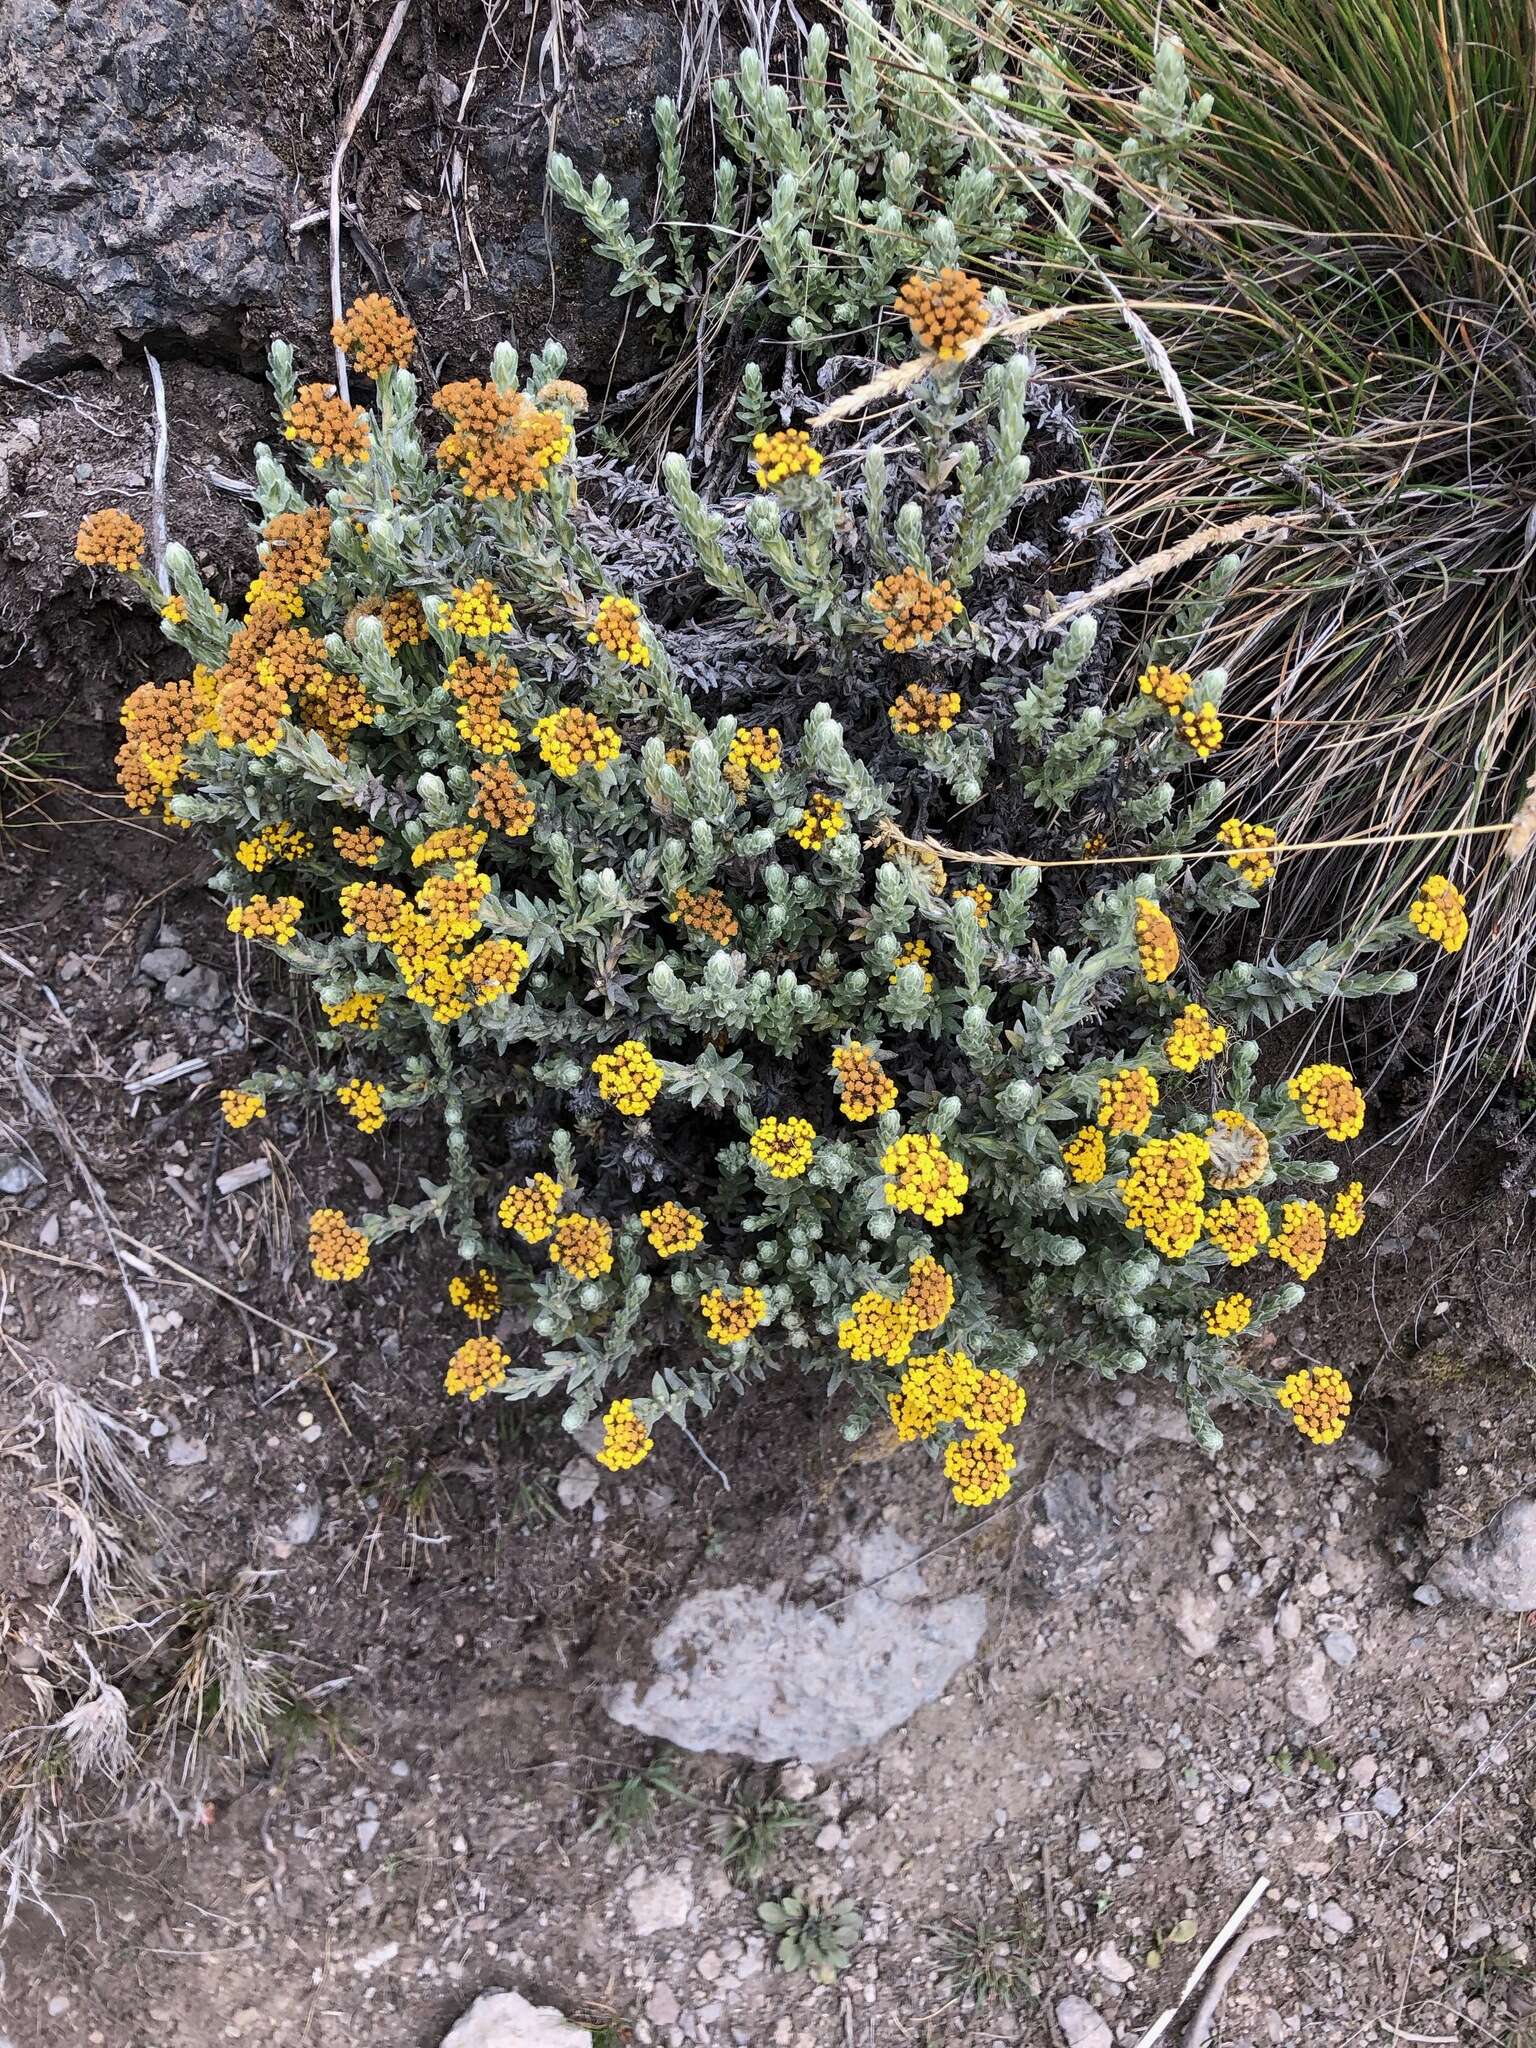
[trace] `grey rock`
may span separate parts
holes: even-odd
[[[686,1925],[693,1907],[693,1889],[687,1878],[679,1873],[664,1873],[636,1886],[629,1894],[629,1909],[636,1933],[646,1935]]]
[[[1376,1811],[1388,1819],[1394,1819],[1400,1816],[1403,1810],[1403,1800],[1396,1790],[1388,1784],[1378,1786],[1372,1797],[1372,1804]]]
[[[1329,1901],[1323,1908],[1320,1915],[1321,1922],[1333,1931],[1344,1937],[1354,1932],[1355,1921],[1352,1915],[1335,1901]]]
[[[313,1540],[320,1526],[321,1512],[319,1503],[305,1503],[296,1508],[283,1522],[280,1533],[283,1541],[294,1546],[306,1545]]]
[[[589,1503],[597,1493],[601,1475],[595,1463],[584,1455],[578,1455],[570,1460],[560,1473],[556,1486],[557,1497],[561,1506],[569,1512],[575,1512]]]
[[[534,2005],[517,1992],[486,1991],[446,2034],[440,2048],[592,2048],[592,2030],[567,2019],[556,2007]]]
[[[1509,1502],[1469,1539],[1447,1550],[1431,1569],[1428,1579],[1446,1595],[1498,1612],[1521,1613],[1536,1608],[1536,1497],[1521,1496]]]
[[[1084,1999],[1074,1994],[1062,1998],[1056,2005],[1056,2019],[1067,2048],[1114,2048],[1113,2036],[1107,2021]]]
[[[688,1749],[745,1756],[763,1762],[794,1758],[808,1764],[826,1763],[878,1740],[936,1698],[975,1655],[986,1625],[986,1601],[976,1593],[933,1602],[913,1596],[922,1583],[911,1566],[890,1577],[870,1572],[880,1583],[864,1584],[825,1608],[785,1600],[782,1590],[741,1584],[685,1597],[650,1647],[658,1676],[617,1687],[605,1704],[614,1720]],[[892,1534],[885,1531],[877,1557],[890,1555]],[[901,1544],[902,1564],[918,1553]]]
[[[1426,1582],[1416,1587],[1412,1598],[1421,1605],[1432,1608],[1441,1606],[1444,1597],[1437,1585]]]
[[[1330,1718],[1331,1702],[1326,1673],[1326,1662],[1321,1654],[1313,1654],[1291,1677],[1285,1686],[1285,1704],[1297,1721],[1310,1728],[1321,1728]]]
[[[1186,1588],[1179,1596],[1174,1615],[1174,1627],[1182,1645],[1192,1659],[1198,1660],[1207,1656],[1216,1649],[1222,1633],[1220,1607],[1215,1597],[1197,1594]]]
[[[206,1462],[208,1455],[206,1443],[200,1439],[186,1437],[179,1432],[169,1438],[165,1446],[165,1459],[170,1466],[181,1468],[192,1467]]]
[[[19,1196],[46,1184],[45,1175],[30,1161],[14,1154],[0,1155],[0,1195]]]
[[[165,999],[172,1005],[209,1012],[217,1009],[224,1000],[224,981],[216,971],[205,965],[195,965],[186,972],[169,977],[164,984]]]
[[[1059,1594],[1069,1585],[1086,1586],[1099,1581],[1112,1560],[1120,1524],[1116,1510],[1114,1480],[1112,1473],[1089,1476],[1068,1468],[1050,1475],[1040,1486],[1037,1498],[1039,1512],[1047,1527],[1048,1539],[1041,1547],[1042,1567],[1052,1591]]]
[[[151,980],[166,983],[190,970],[193,964],[191,954],[179,944],[163,944],[145,952],[139,963],[139,972]]]
[[[1322,1638],[1322,1648],[1329,1660],[1341,1669],[1349,1669],[1356,1660],[1358,1652],[1354,1639],[1349,1633],[1341,1630],[1331,1630]]]
[[[664,1983],[658,1983],[652,1991],[645,2007],[646,2017],[654,2024],[661,2026],[674,2026],[681,2015],[681,2004],[671,1987]]]

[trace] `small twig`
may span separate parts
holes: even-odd
[[[145,358],[153,396],[156,431],[151,483],[150,542],[157,580],[162,592],[169,592],[170,584],[165,562],[167,539],[166,487],[169,449],[169,429],[163,376],[157,358],[146,349]]]
[[[731,1491],[730,1480],[723,1470],[705,1452],[695,1436],[684,1422],[677,1420],[676,1425],[692,1446],[703,1462],[719,1479],[725,1492]]]
[[[1250,1949],[1258,1943],[1280,1937],[1283,1931],[1277,1923],[1255,1923],[1236,1938],[1223,1956],[1185,2034],[1183,2048],[1202,2048],[1209,2039],[1216,2009],[1238,1967]]]
[[[313,1361],[307,1371],[318,1372],[339,1350],[339,1344],[321,1338],[249,1304],[211,1280],[187,1267],[154,1245],[125,1233],[126,1242],[134,1245],[158,1265],[166,1267],[233,1306],[245,1316],[255,1318],[298,1340],[308,1346],[322,1348],[324,1355]]]
[[[394,45],[402,29],[412,0],[397,1],[370,63],[360,89],[343,119],[331,165],[329,193],[330,285],[333,321],[338,324],[343,318],[341,275],[341,182],[344,159],[357,128],[374,95]],[[337,389],[344,400],[351,399],[344,352],[338,343],[335,347]]]
[[[1135,564],[1100,585],[1079,594],[1048,615],[1041,623],[1046,630],[1061,627],[1082,614],[1151,582],[1208,550],[1268,534],[1282,533],[1298,525],[1310,523],[1316,516],[1306,510],[1284,515],[1253,514],[1221,526],[1205,528]]]
[[[1165,2009],[1136,2043],[1136,2048],[1153,2048],[1165,2035],[1175,2020],[1179,2011],[1222,1954],[1227,1945],[1250,1915],[1269,1888],[1270,1880],[1266,1877],[1260,1877],[1198,1959],[1186,1978],[1174,2003]]]

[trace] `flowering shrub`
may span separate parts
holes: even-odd
[[[575,449],[577,393],[550,347],[522,380],[511,350],[434,398],[435,446],[393,324],[375,308],[344,323],[378,382],[371,412],[297,380],[286,347],[273,348],[271,377],[304,484],[260,450],[258,570],[238,619],[212,600],[184,549],[169,550],[170,598],[143,569],[143,534],[119,513],[88,520],[80,558],[135,578],[191,674],[129,695],[119,770],[126,800],[211,839],[231,930],[312,982],[327,1019],[315,1068],[239,1075],[221,1105],[237,1129],[284,1097],[324,1094],[382,1144],[409,1119],[441,1130],[444,1166],[415,1203],[357,1217],[326,1206],[311,1218],[312,1269],[325,1282],[355,1283],[389,1239],[440,1229],[465,1264],[450,1297],[477,1325],[448,1362],[446,1388],[470,1399],[562,1395],[569,1427],[606,1408],[604,1463],[621,1470],[648,1454],[654,1427],[790,1361],[847,1398],[851,1432],[887,1415],[903,1440],[929,1442],[962,1505],[1006,1494],[1034,1361],[1172,1380],[1206,1443],[1213,1391],[1272,1399],[1234,1347],[1294,1304],[1334,1238],[1361,1228],[1361,1184],[1318,1203],[1365,1111],[1353,1077],[1328,1063],[1260,1083],[1256,1031],[1328,996],[1385,993],[1411,977],[1366,971],[1363,956],[1398,940],[1461,943],[1460,898],[1435,876],[1411,918],[1301,955],[1199,976],[1186,957],[1189,932],[1251,907],[1284,853],[1262,826],[1221,816],[1219,672],[1186,668],[1209,590],[1135,663],[1105,660],[1096,609],[1043,625],[1044,559],[1064,547],[1074,501],[1030,498],[1027,442],[1044,419],[1029,356],[971,319],[979,300],[947,278],[916,278],[903,298],[942,344],[909,383],[903,432],[839,426],[810,444],[741,445],[704,498],[675,456],[662,494]],[[1343,1422],[1328,1382],[1284,1402],[1319,1442]]]

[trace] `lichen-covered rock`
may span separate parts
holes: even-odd
[[[592,2048],[592,2030],[571,2021],[552,2006],[535,2006],[517,1992],[490,1991],[483,1993],[445,2036],[441,2048]]]
[[[1430,1570],[1429,1580],[1447,1595],[1493,1611],[1519,1613],[1536,1609],[1536,1498],[1522,1496],[1510,1501],[1471,1538],[1448,1549]]]

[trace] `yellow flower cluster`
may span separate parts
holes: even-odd
[[[1305,1121],[1336,1142],[1343,1142],[1360,1135],[1366,1111],[1364,1098],[1348,1069],[1327,1062],[1311,1064],[1287,1084],[1287,1093],[1299,1106]]]
[[[953,892],[954,902],[968,901],[972,904],[976,925],[984,930],[988,925],[995,899],[993,890],[985,883],[977,882],[968,885],[956,887]]]
[[[1278,843],[1278,836],[1272,827],[1245,822],[1234,817],[1225,821],[1217,832],[1218,843],[1235,849],[1227,858],[1227,866],[1238,874],[1249,888],[1259,890],[1274,878],[1276,863],[1268,851]]]
[[[1011,1489],[1012,1475],[1017,1462],[1014,1447],[993,1430],[983,1429],[950,1442],[945,1449],[943,1467],[945,1476],[951,1483],[953,1498],[958,1505],[980,1508],[1001,1501]]]
[[[795,1179],[807,1173],[813,1159],[815,1135],[814,1127],[804,1118],[767,1116],[759,1122],[751,1137],[749,1149],[753,1157],[777,1180]]]
[[[640,1221],[654,1250],[663,1258],[682,1255],[697,1249],[704,1237],[704,1217],[672,1200],[667,1200],[656,1207],[640,1211]]]
[[[1235,1268],[1247,1264],[1270,1239],[1271,1234],[1268,1213],[1263,1203],[1252,1195],[1225,1198],[1206,1211],[1203,1218],[1204,1233],[1226,1254],[1229,1265]]]
[[[504,698],[519,687],[520,675],[516,666],[498,656],[460,656],[449,665],[443,680],[444,688],[457,704],[456,724],[460,737],[477,752],[495,758],[516,750],[520,744],[520,730],[504,715]]]
[[[889,1412],[900,1442],[925,1441],[944,1425],[958,1421],[979,1386],[982,1374],[965,1352],[942,1350],[911,1359],[902,1375],[899,1389],[888,1396]]]
[[[349,1079],[339,1084],[336,1091],[337,1101],[350,1114],[360,1131],[370,1135],[382,1128],[386,1120],[382,1094],[376,1083],[370,1080]]]
[[[1075,1182],[1081,1185],[1095,1185],[1103,1179],[1107,1170],[1107,1150],[1103,1133],[1095,1126],[1084,1126],[1061,1148],[1063,1161]]]
[[[1328,1215],[1328,1229],[1334,1237],[1341,1240],[1351,1238],[1359,1234],[1365,1222],[1363,1184],[1355,1179],[1335,1194]]]
[[[630,1039],[619,1043],[612,1051],[595,1056],[591,1069],[596,1078],[601,1099],[615,1106],[623,1115],[638,1117],[648,1113],[663,1085],[663,1070],[642,1041]]]
[[[1192,690],[1193,680],[1190,673],[1154,663],[1138,677],[1138,687],[1142,694],[1149,696],[1171,714],[1175,714],[1184,706]]]
[[[351,1025],[362,1031],[372,1031],[377,1029],[384,1001],[383,995],[374,993],[354,993],[334,1003],[322,1003],[328,1023],[333,1029]]]
[[[322,1208],[312,1213],[309,1220],[309,1250],[312,1270],[317,1278],[330,1282],[355,1280],[365,1271],[369,1263],[369,1246],[365,1233],[348,1222],[343,1212],[333,1208]]]
[[[1137,898],[1134,934],[1141,974],[1149,984],[1159,984],[1168,980],[1177,968],[1180,957],[1179,941],[1173,925],[1154,899]]]
[[[724,779],[739,796],[747,793],[752,772],[765,779],[779,772],[782,765],[782,744],[779,729],[756,726],[738,727],[732,738],[722,770]]]
[[[1177,714],[1176,721],[1181,737],[1199,759],[1204,760],[1216,753],[1223,743],[1224,731],[1215,707],[1211,701],[1205,700],[1198,707],[1187,706]]]
[[[353,865],[373,869],[385,844],[383,835],[366,826],[350,827],[334,826],[331,833],[333,848],[339,856]]]
[[[726,947],[739,933],[739,923],[721,892],[712,887],[696,893],[681,885],[675,892],[673,909],[669,914],[669,922],[680,923],[710,939],[717,947]]]
[[[559,1218],[555,1225],[548,1255],[551,1263],[562,1266],[569,1275],[580,1280],[595,1279],[611,1271],[613,1264],[611,1227],[605,1222],[576,1210]]]
[[[323,506],[296,512],[278,513],[264,523],[260,551],[262,559],[261,596],[293,596],[322,579],[328,569],[332,513]],[[247,605],[257,603],[254,583],[247,592]],[[294,617],[302,614],[302,603]]]
[[[534,733],[543,761],[559,778],[570,779],[589,766],[600,772],[619,756],[621,744],[617,730],[599,722],[591,712],[575,707],[567,707],[556,713],[547,715],[536,722]]]
[[[969,1178],[958,1162],[946,1153],[939,1141],[927,1133],[903,1133],[887,1149],[880,1160],[885,1179],[884,1194],[888,1207],[915,1214],[934,1226],[962,1213],[964,1195],[969,1189]]]
[[[906,1296],[893,1297],[874,1291],[866,1291],[855,1299],[851,1313],[838,1323],[838,1347],[860,1362],[879,1359],[890,1365],[899,1365],[907,1356],[918,1330],[916,1307]]]
[[[1173,1069],[1187,1073],[1194,1072],[1200,1065],[1220,1055],[1226,1048],[1228,1037],[1226,1027],[1212,1024],[1208,1012],[1200,1005],[1188,1004],[1175,1021],[1164,1044],[1165,1055]]]
[[[612,1471],[631,1469],[643,1461],[653,1449],[653,1441],[629,1399],[619,1399],[610,1404],[603,1418],[603,1444],[595,1455],[597,1463]]]
[[[284,438],[304,444],[313,463],[318,467],[333,461],[346,468],[368,460],[371,450],[371,434],[367,413],[338,396],[333,387],[314,381],[299,388],[293,402],[283,412]]]
[[[1132,1156],[1126,1176],[1115,1183],[1124,1203],[1127,1227],[1143,1232],[1151,1245],[1169,1259],[1183,1259],[1200,1237],[1205,1186],[1202,1170],[1210,1155],[1205,1141],[1195,1134],[1181,1133],[1171,1138],[1147,1140]]]
[[[511,603],[499,597],[489,579],[480,578],[468,587],[451,587],[448,601],[439,613],[442,624],[469,640],[482,640],[511,631],[514,619]]]
[[[1204,1321],[1207,1331],[1216,1338],[1227,1338],[1239,1334],[1248,1327],[1252,1319],[1253,1299],[1245,1293],[1235,1292],[1219,1298],[1205,1313]]]
[[[1273,1234],[1268,1247],[1269,1256],[1289,1266],[1301,1281],[1309,1280],[1322,1263],[1327,1247],[1327,1220],[1324,1212],[1314,1200],[1293,1200],[1283,1203],[1280,1229]]]
[[[413,591],[407,590],[391,594],[384,602],[380,616],[381,627],[387,651],[394,654],[405,648],[424,644],[430,635],[427,620],[419,596]]]
[[[487,825],[511,838],[527,836],[535,820],[536,808],[522,779],[505,761],[492,761],[475,768],[470,775],[477,794],[468,814],[471,818],[484,820]]]
[[[88,514],[80,521],[75,544],[75,559],[85,566],[110,568],[121,574],[131,574],[143,563],[146,541],[145,529],[137,520],[119,508],[109,507]]]
[[[913,683],[906,686],[891,703],[888,710],[889,723],[898,734],[911,737],[925,737],[949,732],[960,715],[961,699],[957,692],[936,690],[920,683]]]
[[[412,321],[381,294],[371,292],[356,299],[345,316],[331,325],[332,344],[343,350],[350,366],[374,381],[388,370],[408,368],[418,337]]]
[[[646,641],[638,605],[629,598],[607,594],[601,599],[592,629],[586,636],[588,644],[599,645],[616,661],[623,665],[650,668],[652,659],[651,651]]]
[[[929,967],[932,957],[932,949],[925,940],[913,939],[904,943],[898,952],[889,980],[894,985],[906,967],[919,966],[923,973],[923,986],[926,993],[932,993],[935,986],[935,979]]]
[[[436,450],[438,464],[457,473],[464,496],[476,502],[527,495],[548,485],[550,470],[568,454],[572,440],[569,420],[559,411],[539,409],[519,391],[499,389],[494,383],[471,379],[453,381],[437,390],[431,404],[449,419],[452,429]]]
[[[253,837],[241,841],[236,847],[235,858],[251,874],[261,874],[269,867],[300,861],[315,850],[313,840],[299,828],[287,820],[278,820],[263,826]]]
[[[482,1265],[468,1275],[455,1275],[450,1278],[448,1292],[449,1303],[461,1310],[470,1320],[478,1323],[495,1319],[501,1308],[501,1289],[496,1276]]]
[[[812,444],[809,434],[805,430],[790,428],[769,433],[758,432],[752,442],[753,461],[757,483],[760,489],[767,490],[797,475],[805,475],[813,479],[819,476],[822,465],[822,455]]]
[[[1289,1374],[1276,1391],[1277,1404],[1289,1414],[1296,1428],[1315,1445],[1324,1446],[1338,1441],[1344,1433],[1352,1403],[1351,1388],[1335,1367],[1298,1370]]]
[[[834,1049],[831,1062],[841,1112],[849,1121],[860,1123],[895,1107],[899,1091],[870,1047],[855,1040]]]
[[[924,1333],[934,1331],[945,1321],[953,1307],[955,1296],[954,1282],[949,1272],[928,1254],[917,1256],[911,1263],[904,1298],[917,1317],[916,1328]]]
[[[709,1290],[699,1300],[710,1338],[725,1347],[744,1341],[766,1316],[766,1297],[757,1287],[744,1286],[740,1294],[733,1297],[717,1286]]]
[[[1206,1135],[1210,1151],[1208,1179],[1212,1188],[1222,1192],[1239,1191],[1255,1185],[1267,1171],[1270,1160],[1269,1139],[1260,1127],[1237,1110],[1222,1109],[1215,1112]]]
[[[493,1338],[478,1334],[466,1340],[451,1356],[444,1382],[445,1391],[451,1395],[463,1394],[473,1403],[504,1384],[511,1358],[501,1344]]]
[[[1160,1099],[1158,1083],[1148,1068],[1137,1067],[1119,1070],[1098,1080],[1099,1106],[1096,1122],[1112,1136],[1124,1135],[1139,1136],[1147,1130]]]
[[[499,1206],[498,1217],[502,1227],[512,1230],[526,1242],[536,1244],[548,1240],[552,1233],[560,1203],[565,1195],[564,1185],[540,1171],[530,1181],[509,1187]]]
[[[885,625],[882,644],[888,651],[904,653],[931,642],[951,621],[962,614],[963,607],[948,578],[936,581],[918,569],[907,567],[879,579],[867,597],[870,608]]]
[[[1422,885],[1408,912],[1409,919],[1414,928],[1449,954],[1455,954],[1463,948],[1469,933],[1464,896],[1446,876],[1432,873]]]
[[[266,609],[292,622],[303,618],[304,599],[297,590],[284,590],[274,580],[259,574],[246,586],[245,601],[248,611]]]
[[[416,867],[450,865],[477,860],[486,843],[487,833],[466,824],[457,824],[433,831],[411,850],[411,866]]]
[[[243,1089],[225,1089],[220,1092],[219,1102],[221,1113],[226,1124],[232,1130],[242,1129],[256,1119],[266,1117],[266,1106],[262,1096]]]
[[[812,852],[820,851],[843,832],[846,826],[846,816],[841,802],[821,792],[814,792],[809,798],[798,823],[789,830],[788,836],[805,850]]]
[[[282,896],[274,899],[258,894],[231,909],[226,919],[227,929],[249,940],[284,946],[290,943],[295,935],[303,908],[301,900],[293,896]]]
[[[895,310],[909,321],[917,343],[944,361],[962,361],[989,328],[991,317],[979,280],[955,266],[944,266],[935,277],[913,274],[906,279],[895,299]]]
[[[343,931],[348,937],[360,933],[371,943],[389,944],[400,931],[409,906],[404,893],[393,884],[380,882],[357,882],[344,884],[337,899],[343,915]]]
[[[138,686],[125,700],[120,715],[126,738],[116,754],[117,779],[128,807],[145,814],[159,807],[166,823],[182,825],[169,808],[184,768],[187,749],[211,729],[215,689],[207,670],[197,669],[193,678]]]

